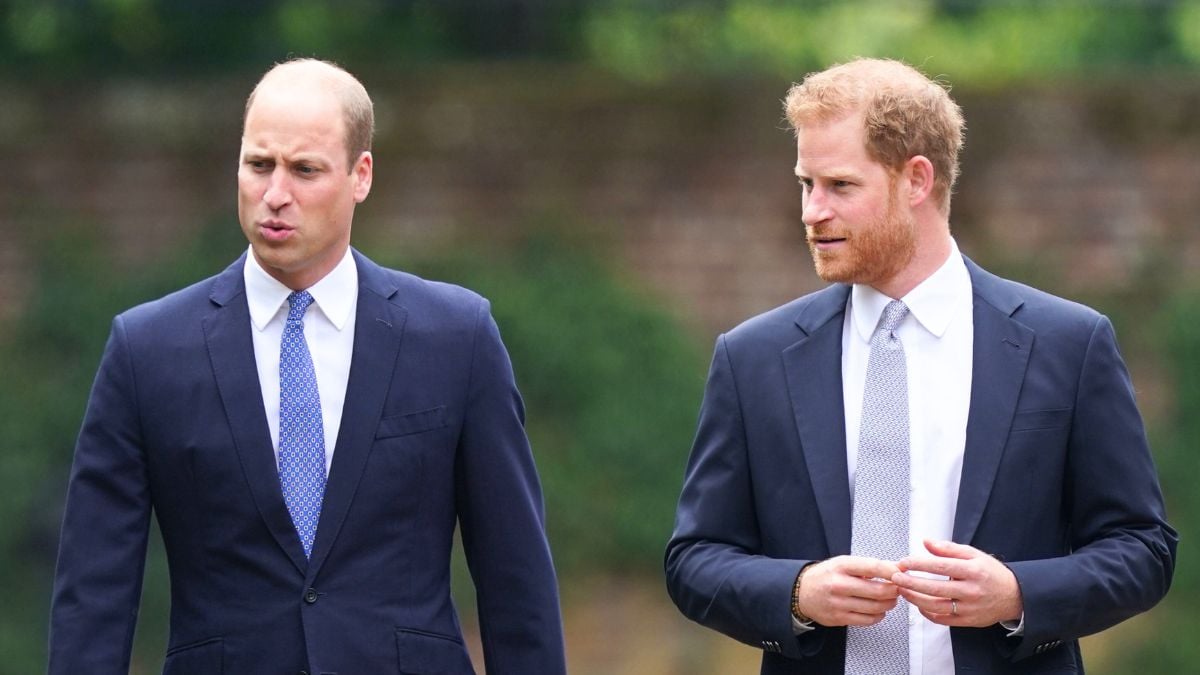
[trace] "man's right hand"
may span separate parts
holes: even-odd
[[[804,616],[823,626],[868,626],[879,622],[897,604],[898,588],[889,579],[900,570],[894,562],[854,556],[839,556],[807,566],[799,578],[798,608]]]

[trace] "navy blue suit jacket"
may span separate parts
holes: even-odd
[[[360,284],[353,352],[345,404],[311,559],[307,561],[283,500],[257,376],[241,259],[213,278],[116,316],[87,408],[72,467],[52,605],[49,672],[56,675],[127,673],[151,513],[155,512],[167,552],[171,581],[170,635],[165,674],[256,674],[473,673],[450,594],[450,557],[456,521],[476,587],[483,647],[488,673],[565,673],[557,586],[545,534],[541,491],[523,426],[524,413],[509,361],[485,299],[464,289],[381,268],[355,252]]]
[[[1046,673],[1083,672],[1076,638],[1105,629],[1156,604],[1164,595],[1172,577],[1177,536],[1165,520],[1162,497],[1130,381],[1108,319],[1087,308],[987,273],[967,260],[973,288],[974,348],[971,398],[953,539],[1000,557],[1012,569],[1020,585],[1025,609],[1024,637],[1006,637],[1004,628],[950,629],[957,671],[974,673]],[[683,613],[697,622],[764,650],[762,673],[843,673],[845,628],[821,628],[794,636],[789,594],[804,564],[851,552],[851,505],[847,477],[841,367],[843,320],[850,287],[836,284],[750,320],[718,339],[666,560],[667,588]]]

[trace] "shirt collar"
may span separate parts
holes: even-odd
[[[946,261],[929,277],[923,281],[901,299],[908,307],[910,312],[925,329],[938,338],[943,336],[958,312],[970,307],[972,288],[969,273],[955,241],[951,237],[951,251]],[[864,342],[869,342],[885,307],[893,299],[867,285],[855,284],[852,289],[851,300],[852,317],[855,329]]]
[[[339,332],[345,327],[357,298],[358,283],[357,270],[351,251],[347,248],[345,255],[332,271],[307,290],[314,297],[314,303]],[[251,321],[256,330],[262,331],[286,304],[290,289],[266,272],[258,262],[251,248],[247,255],[243,272]]]

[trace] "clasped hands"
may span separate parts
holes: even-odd
[[[930,621],[946,626],[969,627],[986,627],[1002,621],[1017,621],[1024,610],[1019,587],[1012,571],[997,559],[973,547],[951,542],[925,539],[924,544],[930,555],[909,556],[895,562],[845,555],[809,565],[801,574],[797,607],[804,616],[824,626],[868,626],[880,622],[901,596],[915,607]],[[912,572],[924,573],[945,578],[932,578]]]

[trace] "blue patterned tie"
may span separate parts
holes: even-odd
[[[908,307],[896,299],[886,306],[871,341],[864,391],[853,505],[851,554],[896,562],[908,553],[910,485],[909,419],[905,351],[894,331],[908,312]],[[895,608],[888,612],[880,623],[872,626],[847,628],[846,675],[907,675],[909,670],[908,629],[908,603],[901,598]]]
[[[282,490],[287,507],[302,544],[305,556],[310,557],[318,523],[326,480],[326,465],[321,405],[313,363],[304,334],[303,317],[313,298],[306,290],[288,295],[289,310],[281,341],[280,370],[279,469]]]

